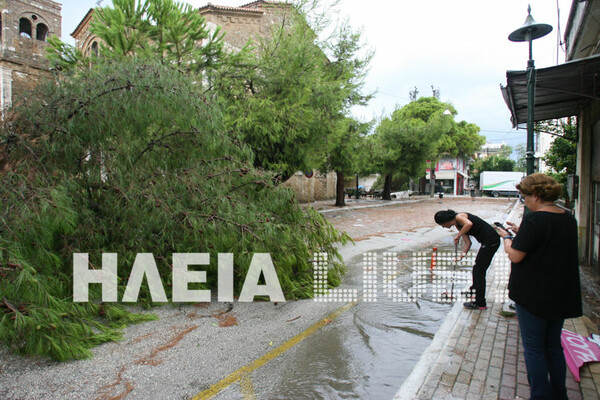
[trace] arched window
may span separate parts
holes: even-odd
[[[94,56],[98,56],[99,54],[98,43],[94,41],[91,46],[91,54]]]
[[[45,24],[41,23],[36,26],[36,39],[40,41],[46,41],[46,39],[48,35],[48,28]]]
[[[25,37],[31,38],[32,36],[32,29],[31,22],[26,18],[21,18],[19,21],[19,35]]]

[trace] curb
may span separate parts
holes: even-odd
[[[425,199],[418,199],[416,200],[393,200],[388,203],[368,205],[357,206],[347,207],[338,209],[332,208],[334,209],[330,209],[316,210],[319,212],[324,214],[328,213],[339,212],[343,212],[362,209],[386,207],[393,206],[402,204],[415,203],[424,201],[428,201]]]
[[[463,306],[461,302],[457,301],[435,335],[433,340],[422,355],[419,360],[394,396],[393,400],[411,400],[416,399],[419,391],[426,380],[425,379],[431,370],[431,366],[434,365],[450,335],[462,310]]]

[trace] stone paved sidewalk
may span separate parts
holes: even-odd
[[[503,304],[506,299],[507,269],[504,267],[508,261],[501,246],[487,275],[488,283],[488,309],[484,311],[463,309],[462,302],[457,302],[430,346],[393,399],[529,399],[529,391],[521,341],[516,316],[504,316]],[[600,400],[600,363],[585,364],[580,370],[581,383],[577,383],[569,370],[567,374],[567,384],[569,399]],[[566,320],[564,328],[585,336],[596,333],[596,326],[586,317]],[[509,218],[510,221],[519,221],[522,215],[522,206],[518,205]]]

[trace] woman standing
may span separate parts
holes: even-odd
[[[520,228],[511,223],[509,229],[517,234],[514,238],[505,230],[497,229],[504,239],[504,247],[512,264],[509,282],[509,297],[515,301],[522,340],[526,365],[531,392],[531,399],[549,398],[554,399],[567,399],[566,380],[566,364],[561,343],[561,335],[564,319],[582,316],[581,292],[579,276],[577,244],[577,222],[571,214],[556,206],[554,202],[560,195],[562,188],[555,180],[544,174],[536,173],[525,177],[517,187],[524,199],[525,206],[531,211],[524,216]]]
[[[499,247],[500,243],[500,238],[492,226],[477,216],[469,213],[457,213],[451,210],[437,212],[434,218],[437,223],[446,228],[450,228],[455,225],[459,231],[453,240],[457,245],[461,237],[464,237],[463,255],[467,253],[471,246],[470,236],[473,236],[477,241],[481,243],[481,247],[477,254],[472,272],[473,285],[471,286],[471,290],[475,290],[475,301],[465,302],[464,307],[470,309],[486,310],[487,306],[485,297],[486,283],[486,274],[495,253]]]

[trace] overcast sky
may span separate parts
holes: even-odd
[[[416,87],[420,96],[431,96],[433,86],[440,91],[440,100],[452,103],[458,112],[457,121],[464,120],[477,124],[488,141],[494,143],[505,143],[512,146],[525,142],[525,130],[512,130],[509,112],[500,93],[500,84],[506,85],[506,70],[524,70],[527,64],[528,44],[509,42],[507,36],[523,24],[527,15],[527,7],[530,3],[535,21],[552,25],[554,29],[550,34],[533,42],[533,56],[536,68],[543,68],[564,62],[564,51],[557,45],[564,35],[572,0],[504,0],[500,1],[476,0],[340,0],[336,17],[347,18],[351,26],[361,30],[367,47],[375,51],[365,86],[368,91],[378,91],[369,106],[353,109],[354,116],[362,120],[391,115],[395,107],[409,103],[409,91]],[[97,0],[62,0],[62,39],[72,44],[71,34],[88,10],[96,5]],[[237,0],[210,0],[215,5],[239,6],[250,2]],[[191,5],[198,7],[208,4],[203,0],[189,0]],[[104,0],[102,6],[112,5],[111,1]]]

